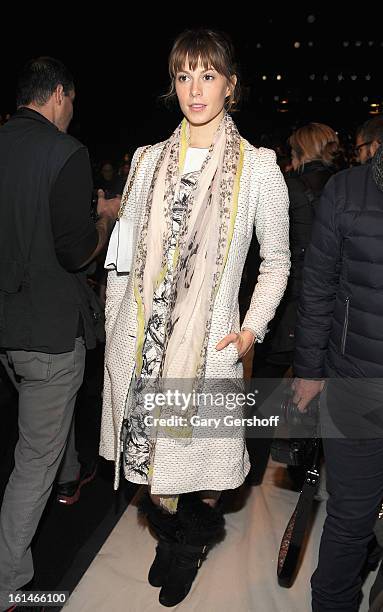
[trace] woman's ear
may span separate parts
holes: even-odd
[[[229,82],[227,86],[227,90],[226,97],[227,97],[231,96],[234,91],[238,80],[236,74],[232,75],[230,79],[228,79]]]

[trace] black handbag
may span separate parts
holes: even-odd
[[[319,472],[321,452],[321,440],[317,437],[313,442],[313,447],[310,466],[306,471],[304,483],[295,509],[290,519],[283,535],[279,551],[277,569],[278,582],[280,586],[288,588],[292,586],[297,572],[297,567],[304,539],[311,514],[314,497],[317,491],[319,483]]]

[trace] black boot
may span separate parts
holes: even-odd
[[[173,548],[171,565],[166,579],[160,591],[159,600],[162,605],[169,607],[177,605],[187,596],[198,570],[211,547],[224,538],[224,519],[221,512],[205,503],[195,494],[187,494],[180,496],[177,514],[179,526],[176,534],[178,542]]]
[[[147,518],[149,525],[151,529],[159,540],[156,549],[156,555],[148,574],[148,580],[151,585],[155,587],[159,587],[163,585],[170,569],[171,562],[173,554],[173,549],[177,542],[176,537],[176,533],[178,526],[177,515],[168,513],[152,502],[150,496],[147,492],[139,502],[138,511]]]

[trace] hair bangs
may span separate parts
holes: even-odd
[[[188,67],[193,71],[200,65],[206,70],[214,68],[217,72],[229,78],[231,76],[227,68],[227,64],[225,61],[225,54],[223,49],[221,50],[214,41],[209,39],[205,40],[197,37],[190,37],[190,41],[186,38],[180,42],[179,46],[175,49],[171,59],[170,68],[170,75],[173,79],[179,71],[180,73]]]

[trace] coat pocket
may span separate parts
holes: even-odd
[[[348,296],[345,301],[345,311],[343,327],[342,333],[341,344],[341,354],[344,355],[345,353],[345,348],[347,336],[349,317],[349,306],[350,300]]]
[[[4,260],[0,262],[0,331],[4,329],[6,323],[5,318],[5,307],[7,295],[16,293],[20,291],[25,274],[24,265],[14,260]]]
[[[240,359],[238,351],[234,344],[235,343],[231,343],[226,347],[225,347],[224,351],[226,351],[226,355],[230,364],[232,365],[236,365],[239,361]]]

